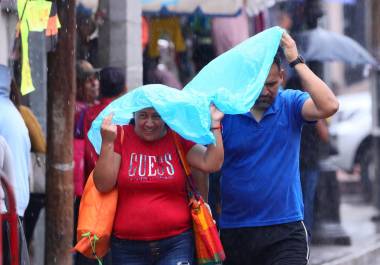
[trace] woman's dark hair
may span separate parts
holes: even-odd
[[[15,79],[13,78],[12,77],[10,88],[10,98],[14,105],[15,105],[18,109],[21,104],[21,94],[18,88],[18,86]]]
[[[125,92],[125,76],[121,68],[111,67],[105,67],[100,71],[99,75],[100,89],[100,93],[101,97],[111,98],[112,97],[118,96]]]

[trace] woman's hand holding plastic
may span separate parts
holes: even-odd
[[[117,136],[117,127],[114,123],[113,125],[112,122],[113,114],[111,114],[104,118],[104,119],[101,126],[101,131],[102,141],[105,143],[113,143]]]
[[[210,111],[212,122],[212,127],[219,126],[221,121],[224,116],[224,113],[219,110],[214,104],[211,104],[210,107]]]

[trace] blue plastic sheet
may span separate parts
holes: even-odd
[[[280,42],[283,31],[280,27],[272,27],[248,39],[215,59],[203,68],[193,80],[187,84],[182,91],[163,85],[156,84],[142,86],[137,88],[114,101],[103,110],[94,121],[88,134],[89,139],[98,154],[101,146],[101,138],[100,131],[102,120],[111,113],[113,113],[113,123],[119,125],[128,124],[134,112],[149,107],[155,108],[167,125],[183,137],[200,144],[209,144],[215,142],[214,136],[210,131],[211,120],[209,110],[210,103],[214,103],[220,110],[227,114],[239,114],[248,112],[261,92]]]
[[[114,124],[121,125],[128,124],[134,112],[144,108],[153,107],[170,128],[187,138],[202,144],[206,144],[213,141],[213,136],[209,129],[210,127],[209,101],[207,97],[201,96],[197,96],[196,93],[191,93],[166,86],[164,85],[154,84],[139,87],[110,103],[97,117],[94,121],[88,134],[89,139],[93,145],[98,154],[101,146],[101,138],[100,131],[102,120],[112,112],[114,115],[112,120]]]
[[[280,27],[273,27],[248,39],[235,47],[219,56],[203,68],[184,88],[185,91],[197,92],[211,99],[217,107],[226,114],[233,114],[246,113],[253,105],[260,93],[271,67],[273,63],[273,59],[278,49],[283,31]]]

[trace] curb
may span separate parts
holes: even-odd
[[[361,250],[343,257],[337,259],[333,261],[325,263],[322,264],[325,265],[354,265],[375,264],[380,264],[380,242],[375,242],[372,246],[364,248]]]

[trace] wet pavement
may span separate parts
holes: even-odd
[[[359,180],[351,177],[347,178],[338,175],[338,177],[343,194],[341,198],[340,210],[341,226],[346,233],[350,238],[351,242],[351,246],[327,245],[311,245],[309,265],[380,265],[380,222],[374,222],[370,219],[380,213],[374,206],[364,202],[360,194],[360,190],[356,188]],[[34,234],[35,238],[34,247],[31,248],[34,253],[32,260],[32,264],[39,265],[43,265],[43,260],[44,254],[43,250],[44,240],[44,210],[42,212]]]
[[[327,245],[311,245],[310,260],[309,264],[314,265],[349,265],[353,264],[362,265],[371,265],[380,264],[380,222],[373,222],[371,219],[379,213],[375,207],[367,203],[364,203],[363,200],[359,194],[342,194],[340,209],[341,225],[344,230],[351,240],[351,246]]]

